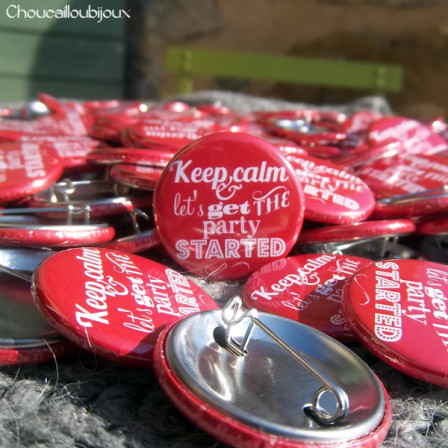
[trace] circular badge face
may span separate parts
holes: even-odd
[[[2,144],[0,150],[0,202],[6,202],[19,199],[38,192],[48,187],[61,176],[64,166],[53,148],[41,144],[36,142],[13,142]]]
[[[446,157],[435,155],[430,156],[426,155],[417,155],[403,154],[389,158],[385,158],[364,164],[357,171],[357,175],[365,181],[374,192],[377,199],[382,199],[397,195],[416,193],[441,187],[448,184],[448,161]]]
[[[174,260],[193,274],[218,280],[242,278],[266,263],[285,256],[293,246],[302,227],[304,202],[302,188],[290,164],[266,141],[247,134],[223,132],[212,134],[196,141],[177,154],[163,172],[154,192],[154,214],[161,241]]]
[[[371,265],[356,273],[348,282],[344,291],[343,307],[347,319],[360,340],[377,356],[386,363],[409,375],[425,381],[446,387],[448,386],[448,298],[448,266],[437,263],[419,260],[384,260]]]
[[[145,120],[127,128],[125,132],[126,139],[132,142],[133,146],[144,148],[153,148],[162,145],[174,151],[176,151],[188,144],[203,136],[215,131],[210,124],[206,125],[202,125],[199,121],[189,122],[164,122]]]
[[[66,168],[72,168],[82,166],[87,163],[86,157],[88,153],[96,149],[100,146],[105,144],[99,141],[86,136],[29,136],[31,137],[25,136],[19,140],[23,142],[36,142],[45,146],[49,146],[53,148]]]
[[[323,332],[343,342],[352,342],[356,338],[347,323],[342,311],[342,292],[345,282],[360,269],[371,264],[371,260],[353,256],[326,254],[306,254],[280,259],[263,266],[251,275],[245,284],[243,292],[244,301],[247,307],[282,316],[303,323]]]
[[[383,115],[377,112],[365,110],[356,111],[349,116],[341,125],[343,131],[349,134],[356,133],[361,133],[366,132],[371,124],[377,120],[383,117]]]
[[[302,184],[305,197],[305,218],[324,223],[343,224],[361,221],[367,218],[373,210],[375,203],[373,192],[361,179],[329,162],[308,156],[290,156],[286,157],[293,167],[299,180]]]
[[[202,289],[174,270],[139,256],[101,248],[90,247],[72,249],[56,253],[45,260],[37,268],[33,276],[33,293],[38,306],[51,325],[72,341],[86,349],[108,358],[135,365],[151,365],[153,347],[160,331],[166,324],[177,321],[187,315],[204,310],[217,308],[216,303]]]
[[[418,121],[393,115],[392,117],[384,117],[372,123],[368,132],[368,140],[374,144],[378,144],[393,140],[397,140],[403,142],[403,150],[408,154],[434,154],[448,149],[448,143],[444,138],[432,131],[430,127]]]

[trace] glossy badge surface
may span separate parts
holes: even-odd
[[[174,260],[195,275],[217,280],[242,278],[268,262],[285,256],[295,243],[302,225],[304,204],[302,188],[291,166],[272,145],[261,139],[247,134],[220,132],[201,138],[177,153],[162,174],[154,193],[154,214],[161,241]]]
[[[304,254],[274,261],[262,267],[252,274],[244,285],[243,296],[244,302],[247,307],[274,314],[294,320],[310,326],[344,342],[349,342],[355,340],[354,335],[347,323],[342,311],[342,291],[346,281],[360,269],[371,264],[371,260],[352,256],[328,254]]]
[[[19,199],[38,192],[46,188],[58,179],[62,173],[64,166],[53,148],[34,142],[12,142],[10,143],[4,143],[0,149],[0,202],[6,202]]]
[[[135,365],[147,365],[152,363],[152,352],[158,334],[165,325],[177,321],[185,316],[199,311],[217,308],[216,303],[202,289],[174,270],[142,257],[121,252],[100,248],[90,247],[72,249],[56,253],[48,258],[38,266],[33,276],[33,293],[38,306],[52,326],[69,339],[86,349],[111,359]]]
[[[265,447],[289,448],[312,447],[377,447],[387,434],[391,417],[389,400],[380,382],[367,365],[342,344],[320,332],[302,324],[267,313],[258,313],[254,310],[236,312],[231,308],[237,298],[222,310],[208,311],[191,316],[163,331],[158,341],[154,356],[154,366],[160,384],[174,404],[195,424],[224,443],[240,448]]]
[[[354,175],[330,162],[309,156],[291,156],[286,157],[293,167],[303,187],[305,198],[305,218],[318,222],[334,224],[346,224],[361,221],[367,218],[373,210],[375,205],[374,195],[366,183]]]
[[[386,363],[409,375],[422,380],[442,386],[448,387],[448,266],[437,263],[419,260],[386,260],[375,263],[361,270],[350,279],[344,292],[343,308],[347,319],[360,340],[377,356]]]

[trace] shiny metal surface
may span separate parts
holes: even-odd
[[[14,277],[6,273],[0,271],[0,348],[26,348],[41,347],[60,342],[65,340],[57,331],[53,329],[41,314],[35,305],[32,296],[30,283],[22,279]]]
[[[333,442],[356,439],[368,434],[380,424],[384,416],[385,400],[380,383],[368,366],[348,349],[333,339],[311,328],[290,320],[264,313],[259,313],[258,319],[308,362],[328,381],[343,389],[348,396],[349,408],[345,418],[331,425],[319,424],[308,411],[322,384],[271,338],[259,328],[255,327],[247,346],[247,355],[237,357],[224,348],[220,336],[227,325],[223,322],[221,309],[193,315],[179,322],[169,334],[165,345],[167,361],[180,380],[196,395],[223,414],[252,427],[268,433],[313,442]],[[244,322],[232,327],[233,338],[244,339],[249,322]],[[335,404],[333,396],[324,394],[319,400],[320,405],[331,412]]]
[[[49,249],[17,248],[0,248],[0,265],[12,271],[17,271],[31,274],[42,261],[55,252],[55,251]]]

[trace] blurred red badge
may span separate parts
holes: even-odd
[[[379,144],[387,141],[394,140],[402,142],[404,152],[408,154],[434,154],[448,149],[448,143],[444,138],[437,134],[428,126],[418,121],[393,115],[392,117],[384,117],[372,123],[368,132],[368,140],[374,144]]]
[[[361,270],[348,281],[344,294],[344,311],[347,319],[360,340],[377,356],[385,362],[403,372],[422,380],[442,386],[448,386],[448,266],[437,263],[419,260],[401,260],[380,261]]]
[[[165,325],[179,320],[187,315],[201,311],[218,308],[214,300],[199,287],[174,270],[150,260],[139,256],[101,248],[89,247],[66,250],[50,256],[38,266],[33,276],[33,294],[39,307],[51,325],[72,341],[85,348],[105,357],[126,363],[137,365],[151,365],[153,348],[159,333]]]
[[[304,202],[302,188],[291,166],[271,144],[249,134],[222,132],[203,137],[185,148],[176,155],[165,169],[156,187],[154,195],[154,210],[156,223],[162,243],[175,261],[195,275],[216,279],[234,279],[246,276],[262,265],[286,255],[293,246],[302,227]]]
[[[262,267],[252,274],[245,284],[243,294],[244,301],[247,307],[285,317],[308,325],[344,342],[351,342],[356,338],[347,323],[342,311],[342,290],[346,280],[362,268],[371,264],[371,260],[352,256],[328,254],[305,254],[274,261]]]
[[[438,155],[420,155],[402,154],[390,158],[386,158],[366,163],[357,171],[357,175],[365,181],[371,188],[375,192],[375,196],[379,199],[387,198],[392,196],[412,193],[425,192],[425,190],[429,190],[442,187],[448,183],[448,158]]]
[[[48,187],[59,178],[62,173],[64,167],[54,149],[45,145],[35,142],[11,142],[0,145],[0,202],[6,202],[19,199],[38,192]]]

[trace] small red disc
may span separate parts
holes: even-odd
[[[345,282],[360,269],[371,264],[371,260],[353,256],[328,254],[305,254],[286,258],[274,261],[262,267],[252,274],[244,285],[243,296],[246,307],[282,316],[303,323],[323,332],[343,342],[353,342],[356,338],[347,323],[342,311],[342,292]]]
[[[372,191],[361,179],[332,163],[309,156],[286,156],[287,160],[291,163],[303,187],[305,198],[305,218],[314,221],[335,224],[344,224],[357,222],[366,219],[371,213],[375,205],[375,199]]]
[[[448,144],[444,138],[432,131],[430,127],[418,121],[398,116],[387,116],[379,119],[373,122],[370,127],[368,133],[368,140],[374,144],[380,144],[392,140],[396,140],[402,142],[404,152],[408,154],[434,154],[448,149]]]
[[[69,339],[86,349],[111,359],[134,365],[151,365],[153,348],[159,333],[165,325],[179,320],[187,315],[201,311],[218,308],[214,300],[199,287],[174,270],[148,259],[136,255],[100,248],[89,247],[65,250],[50,256],[39,265],[33,275],[33,293],[38,306],[51,325]]]
[[[34,142],[12,142],[2,144],[0,151],[0,202],[6,202],[19,199],[36,193],[46,188],[59,179],[62,173],[64,166],[53,148]]]

